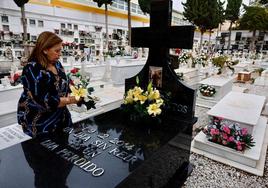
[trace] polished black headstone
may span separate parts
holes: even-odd
[[[116,110],[79,123],[76,129],[65,128],[63,132],[48,135],[44,135],[0,151],[0,184],[2,188],[40,187],[59,188],[63,187],[82,188],[86,187],[95,188],[111,188],[115,187],[122,188],[169,187],[167,188],[177,187],[182,184],[187,176],[187,167],[189,155],[189,145],[191,141],[191,137],[187,134],[187,125],[179,125],[167,123],[159,127],[149,128],[143,125],[132,126],[127,124],[122,118],[120,111]]]
[[[152,0],[151,6],[150,23],[150,27],[146,28],[132,28],[132,47],[149,47],[149,53],[147,61],[144,67],[140,73],[132,78],[126,80],[125,87],[126,91],[136,85],[136,76],[138,76],[140,80],[140,85],[145,88],[148,84],[149,81],[152,81],[154,86],[157,87],[163,91],[172,92],[172,101],[177,104],[177,110],[170,112],[170,116],[176,116],[183,120],[193,121],[195,110],[195,105],[196,91],[186,86],[180,82],[174,70],[170,67],[169,48],[177,48],[192,49],[194,32],[194,26],[171,26],[172,1],[168,0]],[[159,81],[154,82],[154,80],[153,74]]]

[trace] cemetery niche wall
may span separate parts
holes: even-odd
[[[115,187],[121,188],[134,187],[172,187],[180,187],[186,179],[191,169],[189,161],[192,132],[192,125],[198,120],[194,116],[194,109],[196,92],[179,81],[175,73],[169,66],[168,48],[192,48],[194,27],[190,26],[183,26],[171,27],[171,14],[172,2],[165,0],[152,0],[151,7],[151,13],[150,28],[132,28],[132,39],[133,46],[141,47],[145,46],[149,47],[149,57],[142,71],[137,75],[140,79],[140,86],[144,88],[153,78],[153,73],[159,76],[156,81],[152,81],[154,87],[162,91],[171,93],[171,101],[174,106],[164,117],[160,125],[130,124],[119,109],[105,113],[76,124],[75,128],[66,128],[61,132],[42,136],[5,149],[0,152],[0,185],[7,187],[90,187],[106,188]],[[136,77],[126,80],[126,91],[135,86]]]

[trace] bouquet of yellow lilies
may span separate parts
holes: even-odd
[[[95,90],[91,87],[89,87],[89,78],[85,77],[84,79],[83,77],[80,73],[78,68],[73,68],[67,75],[70,81],[70,87],[71,93],[70,95],[75,97],[76,100],[79,101],[77,104],[79,106],[85,105],[87,109],[88,110],[92,108],[95,108],[95,104],[98,98],[91,96],[91,93]]]
[[[124,97],[124,104],[121,105],[121,109],[125,112],[130,115],[130,119],[133,121],[141,120],[149,117],[150,118],[159,118],[162,112],[162,108],[164,107],[164,101],[158,89],[152,87],[152,83],[150,82],[147,87],[147,90],[143,90],[141,87],[137,86],[136,85],[133,89],[129,89],[126,93]],[[137,84],[139,83],[138,76],[136,79]]]

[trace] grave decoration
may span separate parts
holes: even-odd
[[[83,77],[79,71],[79,69],[77,68],[73,68],[67,75],[68,78],[70,82],[70,87],[71,93],[70,95],[75,97],[77,101],[80,101],[77,104],[78,107],[80,107],[83,105],[85,105],[87,109],[88,110],[92,108],[95,108],[96,101],[98,101],[98,98],[91,95],[94,90],[94,88],[89,86],[89,81],[90,81],[89,77]]]
[[[208,55],[204,53],[202,53],[197,56],[198,57],[193,58],[193,62],[192,67],[195,67],[197,65],[202,65],[204,68],[206,66],[208,59]]]
[[[150,81],[146,89],[139,87],[139,79],[140,78],[136,77],[136,81],[137,85],[132,89],[130,89],[125,93],[124,100],[124,104],[121,105],[121,108],[125,113],[129,120],[133,122],[138,124],[142,122],[147,121],[147,123],[148,124],[152,124],[148,122],[149,120],[150,121],[154,123],[161,123],[162,119],[161,118],[165,112],[168,106],[170,93],[168,94],[161,92],[152,85],[152,81],[151,83]]]
[[[190,53],[183,52],[179,55],[178,60],[181,65],[182,63],[187,64],[188,63],[188,59],[189,60],[192,58]]]
[[[249,149],[254,146],[254,143],[252,135],[248,133],[248,132],[247,128],[241,128],[238,123],[234,123],[228,124],[223,118],[215,117],[211,117],[210,120],[209,124],[205,129],[204,127],[203,131],[206,135],[209,141],[228,147],[232,148],[238,151],[242,151],[242,152],[247,149]]]
[[[10,80],[12,86],[15,86],[21,83],[21,72],[17,72],[13,74],[11,78],[11,82]]]
[[[216,91],[216,89],[212,86],[204,84],[201,84],[199,88],[199,92],[204,96],[207,97],[211,97],[215,95]]]
[[[238,64],[239,62],[238,60],[232,61],[234,60],[230,60],[228,56],[220,56],[212,58],[212,61],[213,65],[217,67],[218,69],[218,73],[216,74],[221,74],[226,72],[226,68],[230,69],[232,72],[232,74],[234,74],[234,70],[233,66]]]

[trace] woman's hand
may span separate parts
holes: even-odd
[[[74,96],[69,96],[67,97],[69,101],[69,104],[77,104],[78,102],[75,98]]]

